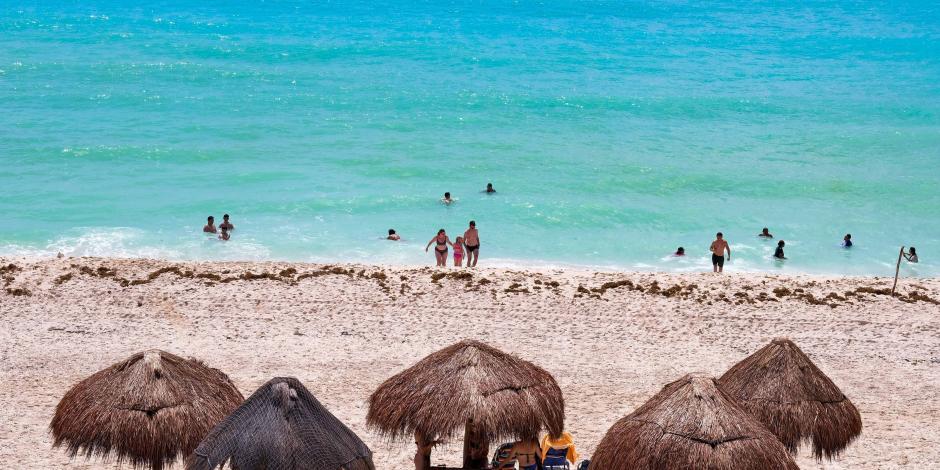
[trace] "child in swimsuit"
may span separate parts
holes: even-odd
[[[462,267],[462,260],[464,252],[464,241],[463,237],[458,237],[453,245],[454,251],[454,265],[458,267]]]

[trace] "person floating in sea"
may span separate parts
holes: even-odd
[[[224,229],[230,231],[234,230],[235,226],[230,222],[230,218],[229,214],[224,214],[223,217],[223,221],[219,226],[220,229]]]
[[[761,233],[757,236],[759,237],[771,239],[775,237],[770,233],[769,234],[769,230],[767,227],[763,228]]]
[[[685,251],[684,247],[679,246],[673,256],[679,257],[684,256],[685,256]]]
[[[442,196],[441,202],[446,205],[451,205],[454,201],[451,197],[451,193],[449,192],[445,192],[443,198]]]
[[[215,225],[214,224],[214,216],[208,216],[207,220],[207,224],[203,227],[203,232],[206,233],[217,233],[217,229]]]
[[[387,240],[398,241],[400,240],[400,236],[398,235],[394,229],[389,229],[388,232]]]
[[[462,267],[462,262],[464,255],[464,238],[459,236],[458,236],[454,244],[452,245],[454,249],[454,266],[458,267]]]
[[[222,227],[218,238],[223,241],[227,241],[230,239],[230,235],[228,230],[226,227]]]
[[[779,240],[773,256],[775,259],[782,260],[786,260],[787,258],[785,256],[784,251],[785,241],[783,240]]]
[[[910,247],[908,252],[907,253],[903,253],[904,258],[909,262],[912,263],[918,263],[918,256],[917,256],[915,247]]]
[[[485,191],[485,193],[490,194],[496,193],[496,191],[493,187],[493,184],[488,182]]]
[[[436,243],[435,250],[436,262],[437,262],[436,266],[441,267],[446,267],[448,251],[448,245],[454,246],[453,245],[443,228],[439,230],[437,235],[428,242],[425,251],[427,252],[432,243]]]
[[[467,267],[475,267],[478,260],[480,245],[480,240],[475,221],[471,220],[469,223],[469,227],[465,232],[463,237],[467,253]]]
[[[853,246],[853,243],[851,239],[852,238],[851,234],[846,234],[844,237],[842,245],[845,248],[849,248]]]
[[[722,232],[718,232],[716,235],[716,240],[713,241],[710,246],[710,250],[712,254],[713,272],[719,273],[723,272],[723,266],[726,259],[723,252],[727,251],[727,260],[730,261],[731,255],[731,251],[728,242],[724,240]]]

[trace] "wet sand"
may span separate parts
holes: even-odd
[[[584,456],[589,456],[610,425],[654,395],[663,385],[691,371],[719,375],[776,336],[789,336],[836,382],[862,412],[864,434],[836,461],[818,463],[805,451],[796,459],[802,468],[939,468],[940,444],[940,279],[902,279],[899,299],[886,295],[891,279],[725,274],[602,273],[573,270],[437,270],[430,268],[282,263],[181,263],[160,261],[77,258],[42,260],[4,258],[0,272],[0,456],[9,468],[116,468],[115,464],[68,458],[61,449],[52,449],[48,426],[57,401],[73,383],[137,351],[154,348],[201,359],[227,373],[246,396],[272,376],[294,375],[373,448],[377,469],[411,469],[412,443],[390,443],[365,427],[366,399],[379,383],[433,351],[465,338],[479,339],[540,365],[554,375],[565,393],[567,424]],[[434,453],[434,463],[459,464],[460,441]]]

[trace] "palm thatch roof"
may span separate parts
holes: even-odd
[[[59,402],[50,426],[56,447],[65,444],[70,455],[100,456],[105,458],[114,453],[118,462],[128,461],[135,467],[149,467],[157,469],[189,454],[212,428],[243,401],[243,397],[225,374],[194,359],[185,359],[158,349],[139,353],[94,374],[72,387]]]
[[[447,440],[463,430],[468,422],[472,422],[485,442],[529,437],[544,429],[553,435],[560,435],[564,425],[564,402],[561,390],[552,376],[542,368],[478,341],[465,340],[429,355],[410,368],[388,379],[371,395],[367,424],[394,439],[410,437],[416,432],[431,439]]]
[[[665,386],[661,391],[632,413],[613,425],[599,444],[591,461],[590,467],[606,470],[648,470],[697,468],[715,470],[797,470],[797,466],[781,443],[766,429],[734,403],[733,399],[719,389],[716,380],[710,377],[688,375]]]
[[[803,440],[812,441],[814,455],[818,460],[824,456],[830,459],[837,455],[862,432],[862,423],[859,411],[832,381],[790,339],[778,338],[755,353],[735,365],[720,378],[721,387],[746,410],[779,438],[791,453],[795,453]]]
[[[271,379],[253,393],[240,407],[216,426],[203,441],[188,460],[187,470],[210,470],[223,467],[227,460],[233,469],[244,470],[374,470],[371,451],[361,439],[334,416],[294,377]]]

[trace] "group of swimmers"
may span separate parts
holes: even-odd
[[[206,225],[203,228],[203,232],[206,233],[219,234],[218,238],[221,240],[226,241],[230,239],[230,234],[229,232],[235,229],[234,225],[230,222],[230,218],[229,214],[224,214],[222,223],[216,229],[214,216],[208,216]]]
[[[730,262],[731,256],[730,244],[723,238],[723,232],[717,232],[716,239],[711,244],[709,249],[712,255],[713,272],[719,273],[723,272],[724,263],[726,259]],[[785,240],[779,240],[773,255],[773,259],[778,260],[787,260],[784,252]],[[908,252],[902,252],[902,254],[907,261],[913,263],[918,263],[918,259],[915,247],[910,247]],[[843,239],[841,246],[846,249],[853,247],[852,234],[846,234]],[[774,237],[766,226],[761,231],[757,236],[766,239],[773,239]],[[674,256],[685,256],[685,248],[680,246],[674,254]],[[727,252],[727,258],[724,256]]]
[[[452,247],[454,251],[453,259],[455,267],[462,267],[465,253],[466,256],[467,267],[475,267],[479,258],[480,241],[478,232],[475,221],[470,220],[468,229],[464,232],[463,236],[459,236],[452,243],[443,227],[438,231],[437,235],[427,243],[425,250],[427,252],[432,244],[436,244],[435,249],[436,266],[441,267],[447,267],[448,249],[448,245]]]
[[[446,191],[440,201],[445,205],[450,205],[456,202],[456,199],[452,198],[451,193]],[[497,192],[494,188],[492,183],[487,183],[486,188],[481,192],[487,194],[494,194]]]
[[[459,236],[452,242],[448,236],[445,229],[441,228],[435,236],[427,244],[425,249],[426,253],[432,244],[435,244],[436,267],[446,267],[449,253],[449,247],[453,247],[453,262],[455,267],[463,267],[465,258],[467,267],[475,267],[478,261],[480,241],[475,221],[470,220],[468,229],[464,232],[463,236]],[[400,241],[401,237],[396,230],[389,228],[386,240],[395,241]],[[445,192],[441,199],[441,203],[448,206],[456,202],[449,192]],[[492,183],[487,183],[486,187],[482,192],[488,194],[496,193]]]

